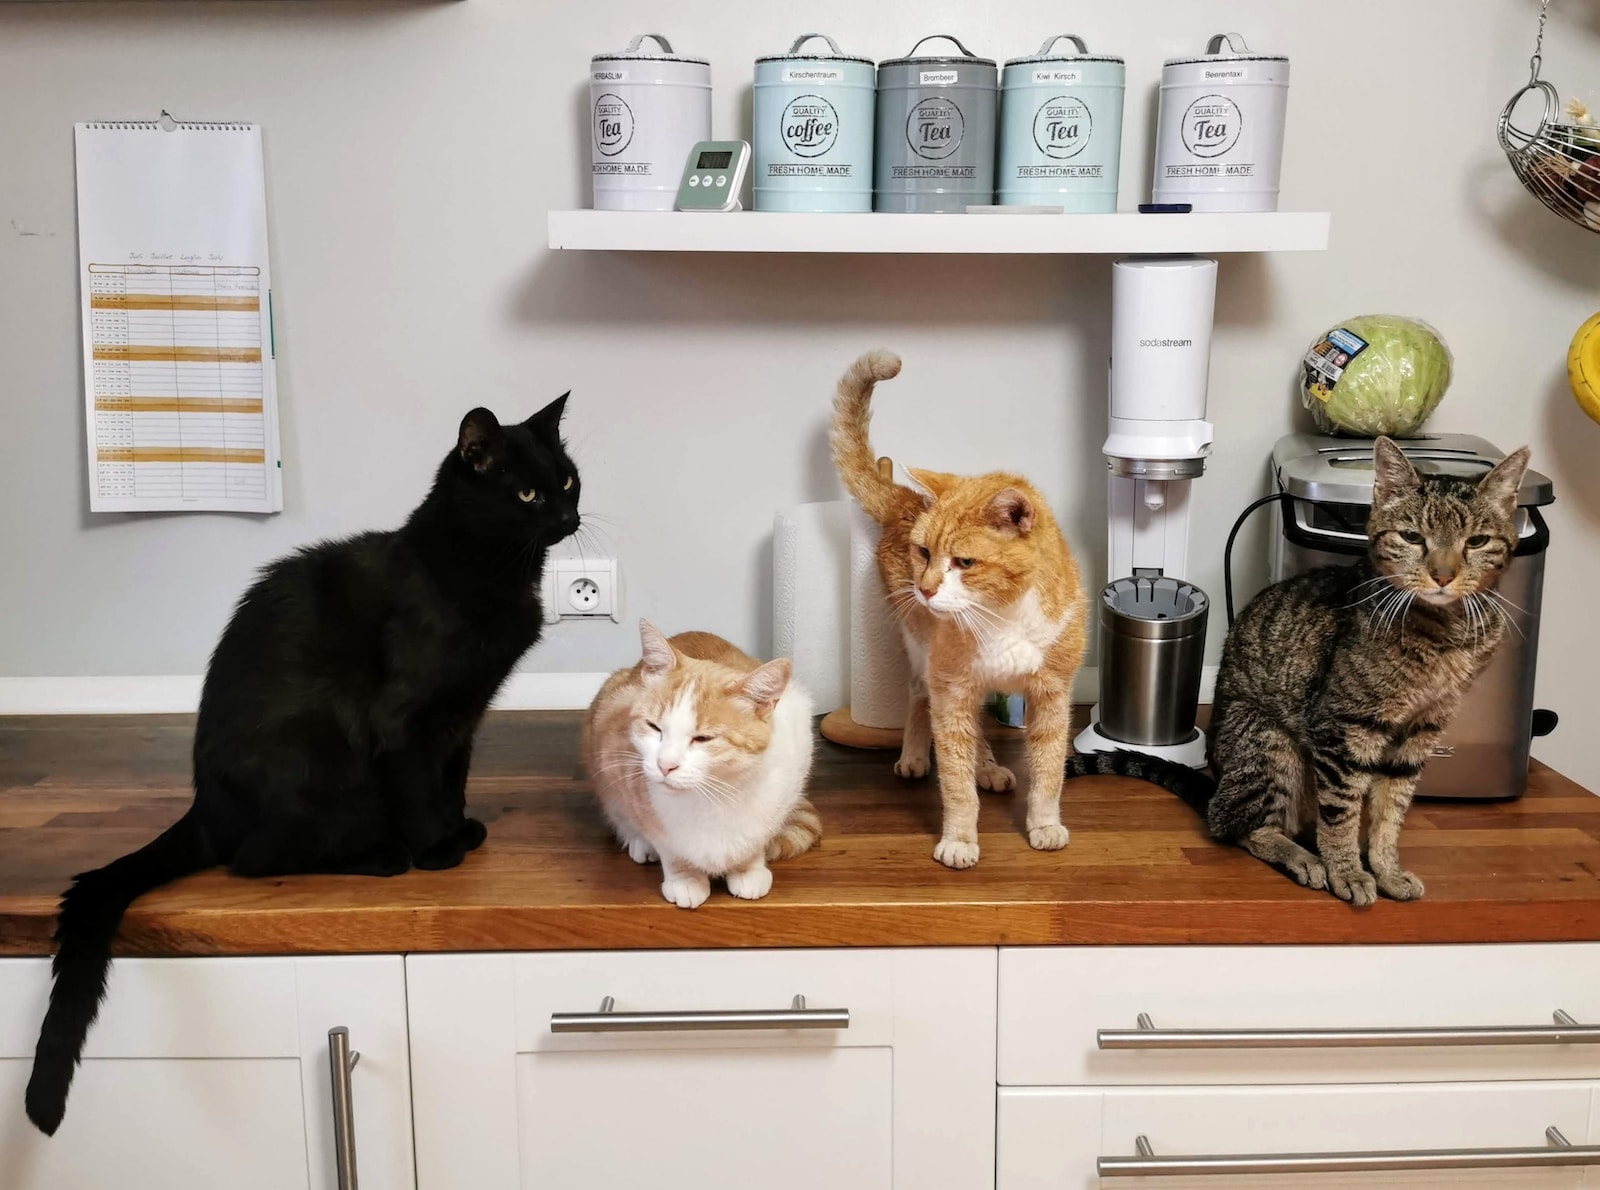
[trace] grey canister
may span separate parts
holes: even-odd
[[[916,213],[959,213],[971,205],[989,205],[993,203],[997,93],[997,63],[974,55],[952,35],[933,35],[917,42],[907,57],[881,62],[877,75],[874,207],[879,212]],[[923,43],[940,38],[952,42],[960,52],[954,56],[917,56]]]
[[[872,208],[875,76],[873,60],[845,55],[827,34],[805,34],[795,40],[786,54],[756,59],[753,108],[754,206],[756,211],[869,212]],[[807,42],[821,38],[831,52],[802,51]]]
[[[1001,205],[1059,204],[1067,213],[1108,213],[1116,211],[1120,155],[1125,67],[1122,58],[1091,54],[1080,36],[1065,34],[1050,37],[1036,54],[1007,61],[1002,75],[997,200]],[[1054,48],[1062,40],[1070,41],[1076,52],[1062,53]]]

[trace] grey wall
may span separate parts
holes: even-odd
[[[1600,583],[1600,428],[1583,419],[1565,392],[1564,351],[1574,328],[1600,305],[1600,238],[1566,227],[1519,192],[1492,137],[1498,108],[1524,75],[1538,6],[1530,0],[1351,0],[1339,6],[1205,0],[1061,6],[1034,0],[1001,5],[818,0],[805,9],[691,1],[592,5],[470,0],[458,3],[0,4],[0,675],[195,674],[253,567],[317,536],[396,524],[419,497],[462,412],[478,402],[518,415],[571,387],[570,429],[593,510],[626,573],[625,625],[561,625],[526,665],[541,670],[602,671],[634,657],[633,615],[719,631],[750,648],[770,645],[769,529],[775,507],[837,494],[822,435],[831,383],[858,350],[887,344],[906,356],[906,372],[879,399],[878,447],[912,463],[953,470],[1020,468],[1045,488],[1096,581],[1104,567],[1103,377],[1109,270],[1104,259],[684,258],[547,252],[544,211],[586,203],[586,58],[653,27],[714,64],[716,131],[748,135],[750,61],[814,27],[875,58],[901,53],[922,33],[948,28],[993,57],[1024,54],[1065,23],[1130,62],[1123,206],[1144,194],[1158,64],[1226,26],[1294,60],[1282,206],[1333,211],[1333,250],[1321,255],[1223,259],[1210,414],[1219,431],[1214,466],[1196,488],[1195,578],[1220,591],[1220,546],[1236,510],[1261,491],[1271,442],[1298,423],[1293,364],[1314,334],[1349,314],[1385,309],[1427,317],[1454,347],[1459,378],[1434,423],[1514,446],[1526,439],[1557,484],[1540,694],[1567,722],[1542,751],[1577,775],[1600,781],[1600,761],[1588,756],[1592,592]],[[266,132],[287,503],[281,516],[89,516],[85,492],[71,123],[90,118],[147,118],[164,107],[185,118],[258,120]],[[1552,16],[1546,68],[1565,89],[1600,78],[1600,9],[1571,0]],[[1257,582],[1260,535],[1246,534],[1245,589]]]

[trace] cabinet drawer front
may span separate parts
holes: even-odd
[[[1558,1025],[1554,1014],[1561,1010],[1582,1026],[1600,1026],[1600,946],[1587,944],[1416,947],[1004,949],[999,955],[999,1082],[1006,1086],[1455,1080],[1600,1077],[1600,1030]],[[1141,1039],[1139,1014],[1147,1015],[1154,1032]]]
[[[1139,1137],[1145,1138],[1154,1157],[1356,1154],[1429,1151],[1452,1154],[1491,1149],[1547,1149],[1546,1128],[1554,1127],[1574,1146],[1594,1145],[1600,1126],[1596,1082],[1556,1082],[1194,1088],[1002,1088],[998,1099],[998,1190],[1107,1190],[1124,1185],[1159,1190],[1345,1190],[1390,1186],[1418,1190],[1465,1190],[1470,1187],[1563,1190],[1600,1187],[1600,1167],[1449,1169],[1394,1172],[1162,1175],[1137,1178],[1097,1176],[1100,1157],[1134,1157]]]
[[[525,1053],[606,1050],[884,1046],[893,1040],[894,972],[889,951],[574,952],[516,956],[514,968],[518,1050]],[[552,1033],[553,1020],[575,1014],[619,1016],[621,1024],[641,1014],[685,1014],[669,1028],[605,1031],[599,1020],[580,1033]],[[844,1010],[843,1027],[785,1028],[783,1021],[801,995],[807,1010]],[[761,1027],[727,1029],[728,1014],[760,1014],[752,1020]],[[603,1000],[611,999],[610,1013],[600,1014]]]
[[[569,1186],[762,1186],[780,1190],[984,1190],[994,1184],[995,952],[991,949],[650,952],[519,955],[416,955],[406,959],[418,1179],[420,1190],[540,1190]],[[556,1015],[757,1013],[775,1027],[727,1029],[700,1016],[686,1029],[552,1033]],[[790,1029],[781,1015],[799,994],[811,1009],[848,1009],[849,1028]]]

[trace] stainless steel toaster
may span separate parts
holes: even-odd
[[[1417,796],[1439,798],[1502,799],[1519,797],[1525,791],[1531,739],[1554,725],[1554,716],[1534,709],[1534,682],[1548,529],[1538,510],[1555,499],[1549,478],[1529,469],[1519,492],[1519,546],[1496,589],[1524,611],[1509,613],[1517,630],[1509,631],[1487,670],[1477,679],[1423,771]],[[1272,471],[1277,490],[1292,498],[1287,507],[1276,505],[1271,543],[1271,574],[1274,582],[1325,565],[1348,564],[1367,551],[1366,525],[1374,486],[1372,440],[1293,434],[1280,439],[1273,450]],[[1494,466],[1505,454],[1482,438],[1458,434],[1439,434],[1401,441],[1401,448],[1419,472],[1478,478]]]

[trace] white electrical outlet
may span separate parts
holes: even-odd
[[[620,577],[616,559],[547,556],[541,591],[545,622],[551,623],[570,618],[607,618],[620,623],[621,611]]]

